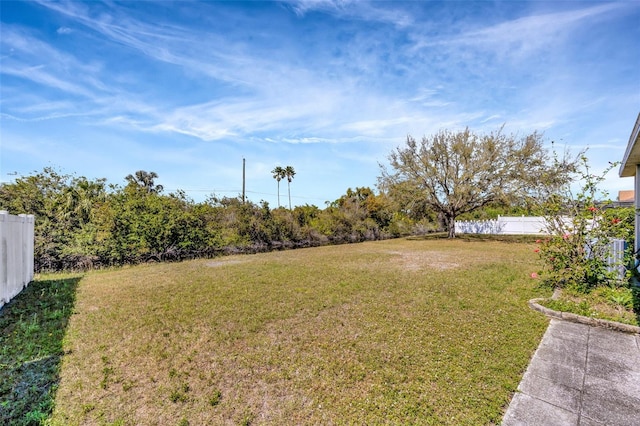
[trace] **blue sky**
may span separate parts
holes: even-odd
[[[536,130],[575,153],[585,149],[595,172],[622,158],[640,107],[640,2],[513,1],[453,2],[319,0],[268,2],[100,2],[0,1],[0,181],[6,182],[50,165],[65,173],[123,184],[125,176],[138,170],[155,171],[167,191],[182,189],[197,202],[211,194],[236,197],[242,189],[242,161],[245,157],[247,198],[277,206],[276,183],[269,172],[276,166],[293,166],[297,173],[291,185],[292,203],[323,206],[356,186],[374,186],[390,151],[403,143],[409,133],[419,139],[443,129],[488,132],[505,125],[506,132],[524,135]],[[619,179],[615,169],[604,184],[614,197],[619,189],[632,189],[632,179]]]

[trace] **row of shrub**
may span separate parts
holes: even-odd
[[[419,221],[394,209],[390,200],[368,188],[349,189],[344,195],[322,209],[313,205],[297,206],[291,210],[283,208],[271,209],[267,202],[243,201],[241,197],[210,197],[203,202],[194,202],[181,191],[164,195],[162,187],[154,183],[155,173],[141,171],[127,177],[125,186],[108,185],[105,179],[90,179],[60,174],[49,167],[41,172],[0,185],[0,208],[14,214],[35,214],[35,265],[37,271],[78,270],[151,261],[177,260],[231,253],[251,253],[271,250],[375,240],[435,230],[436,226],[427,220]]]

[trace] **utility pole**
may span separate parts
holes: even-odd
[[[244,157],[243,160],[243,165],[242,180],[243,178],[242,185],[242,199],[243,205],[245,202],[245,167],[246,161]]]

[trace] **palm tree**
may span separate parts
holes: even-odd
[[[157,173],[153,172],[147,172],[143,170],[135,171],[135,175],[128,174],[125,178],[129,183],[144,189],[148,193],[160,193],[163,189],[163,185],[155,185],[154,179],[158,177]]]
[[[94,204],[105,201],[106,197],[105,186],[105,179],[99,179],[95,181],[89,181],[84,177],[74,179],[72,183],[64,189],[63,197],[59,206],[60,211],[60,216],[62,220],[72,220],[76,221],[78,225],[83,225],[88,223],[92,220]]]
[[[280,207],[279,188],[279,182],[285,177],[286,177],[285,171],[286,170],[279,166],[276,166],[271,172],[273,176],[273,178],[277,180],[278,192],[277,191],[278,201],[278,207]]]
[[[284,170],[284,177],[286,177],[288,181],[288,187],[289,207],[291,211],[291,201],[290,188],[290,184],[292,180],[295,175],[295,171],[293,167],[291,166],[287,166]]]

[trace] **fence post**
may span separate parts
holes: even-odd
[[[8,266],[7,240],[6,236],[8,216],[8,212],[3,210],[4,211],[0,211],[0,307],[2,307],[5,303],[9,301],[9,293]]]
[[[22,219],[20,216],[10,215],[8,225],[7,245],[8,249],[8,263],[7,268],[9,272],[9,286],[10,292],[8,296],[10,300],[18,293],[21,287],[22,275],[22,261],[21,256],[22,252],[21,248],[22,242]]]
[[[28,218],[26,214],[20,214],[20,228],[19,263],[18,262],[19,272],[19,287],[20,285],[24,288],[31,281],[29,278],[30,275],[28,269],[28,244],[27,240],[28,236],[28,228],[29,224],[27,220]]]
[[[34,275],[35,270],[34,266],[35,232],[35,215],[27,215],[27,222],[28,222],[26,239],[27,245],[27,277],[26,282],[27,284],[34,280]]]

